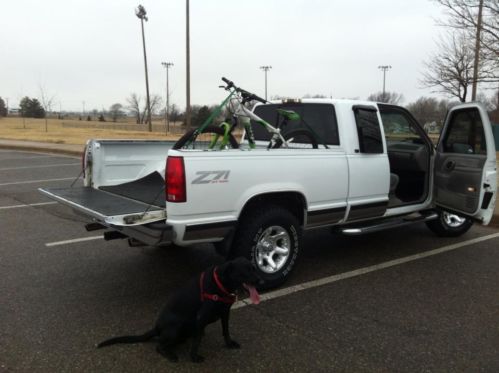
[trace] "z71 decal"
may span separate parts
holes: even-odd
[[[196,172],[197,177],[192,181],[192,184],[200,184],[223,183],[228,183],[229,179],[230,170],[222,170],[220,171],[200,171]]]

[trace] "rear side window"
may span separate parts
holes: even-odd
[[[373,107],[353,106],[359,141],[360,152],[371,154],[383,153],[383,145],[380,127],[376,109]]]
[[[485,137],[482,120],[478,108],[468,108],[454,111],[450,115],[447,131],[443,143],[443,151],[449,153],[476,154],[487,154]]]
[[[332,104],[294,103],[290,104],[278,104],[262,105],[255,108],[255,114],[263,119],[275,127],[282,118],[277,116],[277,109],[293,110],[300,115],[300,120],[293,121],[289,121],[286,128],[281,129],[283,134],[298,128],[311,129],[319,143],[325,143],[328,145],[340,145],[339,138],[338,129],[334,107]],[[261,125],[252,120],[252,127],[254,134],[256,140],[269,141],[271,136],[269,132]]]

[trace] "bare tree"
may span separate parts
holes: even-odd
[[[137,124],[141,124],[145,123],[146,118],[147,114],[147,105],[145,102],[142,106],[142,97],[137,95],[136,93],[132,93],[126,100],[128,105],[127,107],[134,116],[135,116]],[[162,104],[162,99],[160,95],[155,94],[150,97],[150,101],[151,115],[158,111]]]
[[[385,91],[387,92],[380,92],[374,93],[368,96],[367,100],[370,101],[380,102],[394,104],[396,105],[401,103],[404,99],[403,95],[399,93],[393,92],[389,92]]]
[[[481,51],[479,68],[480,72],[477,77],[477,82],[488,83],[499,82],[499,0],[483,0],[482,17],[480,39],[480,51]],[[478,24],[478,12],[480,0],[433,0],[446,9],[447,18],[439,21],[439,24],[450,28],[454,31],[464,32],[469,40],[475,40]],[[468,46],[474,51],[475,45]]]
[[[132,93],[126,100],[128,104],[127,108],[129,109],[131,113],[135,116],[137,124],[141,124],[141,107],[140,109],[141,103],[141,97],[136,94],[137,93]]]
[[[405,107],[414,115],[414,116],[419,123],[423,125],[430,123],[436,123],[437,125],[441,125],[445,117],[449,104],[449,100],[439,100],[435,98],[431,97],[421,97],[413,103],[411,103]]]
[[[302,97],[305,98],[328,98],[328,96],[323,94],[306,94]]]
[[[116,122],[120,116],[121,117],[123,114],[123,105],[119,103],[116,103],[111,106],[109,111],[113,122]]]
[[[150,98],[150,104],[151,116],[154,115],[161,109],[162,105],[162,98],[161,96],[157,94],[153,94]],[[144,115],[145,117],[146,108],[144,110]]]
[[[499,124],[499,88],[498,90],[494,92],[490,99],[490,104],[492,108],[492,109],[489,113],[490,118],[492,122]]]
[[[464,33],[455,34],[447,33],[447,40],[442,37],[438,43],[438,52],[431,57],[430,60],[424,63],[427,70],[423,75],[421,83],[424,87],[430,88],[434,88],[434,92],[440,92],[452,97],[456,97],[462,102],[466,102],[469,86],[473,81],[473,68],[474,56],[472,42]]]
[[[41,103],[45,111],[45,132],[48,132],[48,115],[51,110],[57,96],[48,94],[46,89],[45,88],[45,87],[40,84],[39,83],[40,99]]]
[[[8,113],[7,112],[7,108],[4,100],[0,97],[0,120],[2,117],[6,117]]]
[[[181,114],[177,105],[175,104],[171,104],[170,106],[169,113],[169,117],[172,122],[176,122],[180,120],[181,116]]]

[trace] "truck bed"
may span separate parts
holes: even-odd
[[[150,207],[149,205],[113,194],[108,192],[88,187],[75,187],[73,188],[45,188],[41,190],[46,194],[49,193],[57,196],[59,200],[64,199],[68,204],[81,206],[90,211],[94,212],[94,217],[124,215],[132,213],[138,213],[146,211],[146,209],[153,210],[158,210],[161,208],[156,206]]]

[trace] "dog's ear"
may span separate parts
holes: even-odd
[[[231,261],[227,262],[226,262],[220,266],[219,267],[219,274],[225,277],[225,276],[229,276],[232,273],[233,269],[233,265]]]

